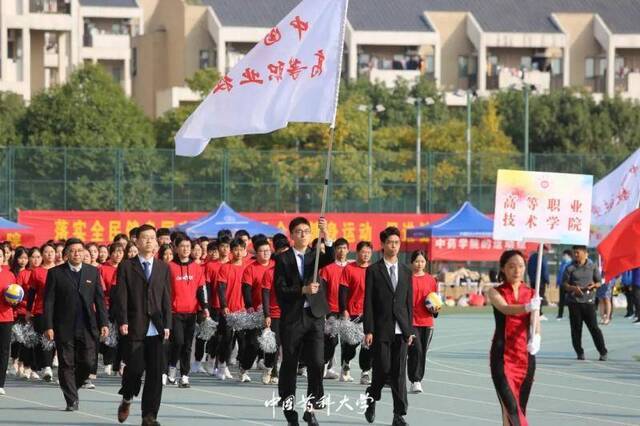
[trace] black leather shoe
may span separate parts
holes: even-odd
[[[375,408],[376,402],[374,401],[370,401],[365,411],[365,417],[368,423],[374,423],[375,419]]]
[[[122,400],[118,408],[117,418],[120,423],[124,422],[128,419],[130,411],[131,402],[128,402],[124,400]]]
[[[602,354],[601,354],[599,358],[599,361],[607,361],[608,359],[608,354],[606,353]]]
[[[74,411],[78,411],[79,407],[79,401],[75,401],[75,402],[69,405],[68,404],[64,411],[70,412]]]
[[[577,360],[585,360],[585,356],[583,352],[582,354],[578,354],[577,356]]]
[[[409,424],[407,423],[406,423],[403,417],[404,416],[394,414],[394,416],[392,426],[406,426]]]
[[[306,411],[303,415],[303,419],[307,424],[309,426],[319,426],[319,424],[313,412]]]
[[[142,426],[160,426],[160,424],[153,416],[149,415],[142,418]]]

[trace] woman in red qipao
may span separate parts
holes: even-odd
[[[537,339],[528,347],[532,311],[540,309],[540,299],[535,296],[535,291],[524,282],[526,267],[524,256],[520,251],[510,250],[503,253],[500,259],[500,280],[502,284],[489,290],[487,294],[493,307],[496,326],[490,353],[491,376],[502,408],[503,426],[527,426],[526,409],[533,382],[535,367],[535,354],[539,347],[539,337],[540,323],[535,324]]]

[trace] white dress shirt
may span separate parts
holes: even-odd
[[[394,266],[395,268],[396,280],[396,284],[397,286],[399,276],[399,272],[398,268],[399,264],[397,261],[394,263],[388,263],[385,258],[384,262],[386,267],[386,268],[392,283],[393,285],[393,279],[391,273],[391,267]],[[395,321],[395,334],[397,335],[402,334],[402,331],[397,321]],[[394,293],[396,289],[394,286]]]
[[[304,253],[299,251],[294,248],[292,248],[295,257],[299,275],[304,279],[304,276],[302,276],[303,267]],[[304,308],[306,308],[310,306],[309,302],[308,301],[305,296]],[[302,256],[302,259],[299,257]]]
[[[148,259],[144,258],[142,255],[138,255],[138,258],[142,267],[144,273],[144,262],[148,262],[150,271],[154,270],[153,269],[153,265],[154,257],[152,256]],[[150,321],[146,336],[157,336],[159,335],[158,331],[153,323],[153,321]]]

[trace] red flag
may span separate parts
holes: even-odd
[[[636,209],[615,226],[615,227],[597,247],[602,259],[605,279],[607,282],[619,275],[629,270],[640,267],[640,209]]]

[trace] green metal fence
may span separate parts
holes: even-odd
[[[210,210],[224,200],[240,211],[317,211],[320,206],[326,152],[300,151],[217,150],[210,148],[198,158],[175,157],[173,150],[149,150],[29,147],[0,148],[0,163],[4,172],[0,176],[0,214],[15,219],[17,209],[106,210],[159,210],[182,211]],[[328,211],[351,212],[416,212],[416,153],[408,150],[391,153],[377,153],[369,160],[367,152],[334,152],[328,203]],[[466,199],[466,153],[447,153],[425,152],[421,160],[421,212],[451,212]],[[523,155],[475,153],[472,158],[470,199],[481,211],[490,212],[494,204],[496,171],[500,168],[521,168]],[[593,174],[598,179],[623,160],[621,156],[534,154],[530,157],[530,170]],[[372,177],[368,175],[368,161],[372,161]],[[367,197],[371,180],[371,198]]]

